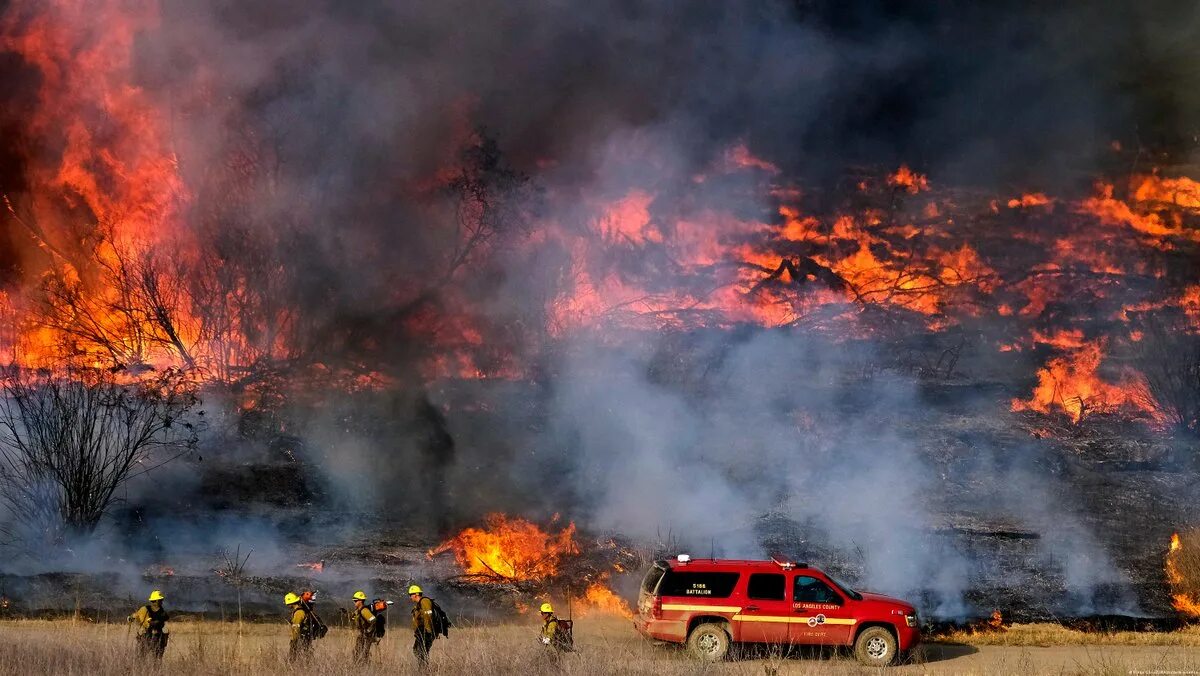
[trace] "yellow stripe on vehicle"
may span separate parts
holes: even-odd
[[[736,606],[723,606],[703,605],[681,604],[662,604],[661,610],[693,611],[731,612],[736,613],[740,611],[742,607]]]
[[[752,615],[744,615],[738,614],[733,616],[733,621],[752,622],[785,623],[809,624],[809,620],[814,618],[806,617],[780,616]],[[857,621],[854,619],[838,618],[826,618],[823,622],[813,626],[830,625],[854,625]]]

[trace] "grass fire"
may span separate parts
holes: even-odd
[[[287,665],[305,673],[430,667],[434,672],[686,673],[700,660],[720,673],[840,670],[849,658],[874,668],[914,662],[945,673],[1052,672],[1082,668],[1101,647],[1104,670],[1195,669],[1200,651],[1200,204],[1200,13],[1183,0],[983,3],[764,0],[752,3],[435,3],[193,0],[0,0],[0,508],[1,672],[126,673],[158,664],[175,673],[255,673]],[[1166,665],[1151,653],[1161,645],[1181,651]]]

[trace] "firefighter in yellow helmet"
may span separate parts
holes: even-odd
[[[314,632],[312,615],[304,609],[302,599],[294,593],[288,592],[284,598],[284,604],[289,607],[290,627],[289,659],[294,662],[311,657]]]
[[[433,620],[433,604],[432,600],[424,596],[420,586],[413,584],[407,589],[410,599],[413,603],[412,614],[412,626],[414,633],[414,642],[412,650],[421,668],[427,668],[430,649],[436,637]]]
[[[137,623],[139,630],[137,637],[137,650],[139,657],[144,658],[153,655],[157,660],[162,660],[169,638],[169,633],[165,626],[169,616],[163,607],[164,594],[159,590],[153,590],[148,598],[148,602],[128,617],[128,621]]]
[[[376,632],[377,626],[377,619],[367,604],[367,595],[361,589],[353,594],[354,612],[351,619],[351,624],[357,631],[353,657],[354,664],[364,664],[368,662],[371,648],[379,639]]]
[[[546,602],[541,604],[540,608],[543,624],[539,636],[539,640],[548,650],[551,661],[557,664],[561,657],[562,653],[567,652],[568,648],[560,630],[560,622],[554,613],[552,603]]]

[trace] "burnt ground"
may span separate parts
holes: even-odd
[[[963,621],[1001,611],[1007,621],[1057,620],[1086,626],[1167,627],[1176,621],[1162,571],[1170,533],[1200,522],[1200,474],[1192,463],[1193,441],[1170,438],[1141,421],[1116,415],[1094,415],[1075,425],[1064,419],[1006,410],[1015,388],[999,384],[941,381],[924,386],[919,401],[891,422],[919,441],[921,460],[932,471],[922,492],[928,517],[922,525],[895,524],[906,536],[937,550],[955,552],[968,561],[962,603],[948,605],[940,590],[913,583],[911,593],[928,618]],[[400,600],[409,581],[420,581],[460,615],[481,620],[501,618],[533,596],[576,588],[615,561],[633,572],[612,575],[613,587],[629,599],[635,594],[641,566],[671,550],[672,542],[627,540],[619,534],[579,532],[586,556],[558,578],[536,585],[491,585],[460,579],[451,556],[427,557],[425,551],[440,540],[430,527],[401,513],[347,511],[329,482],[316,475],[315,459],[289,450],[240,463],[208,459],[186,469],[197,474],[192,493],[129,508],[114,534],[138,545],[130,558],[79,551],[34,567],[9,561],[0,577],[0,616],[76,611],[99,618],[119,618],[138,605],[147,588],[165,588],[178,610],[225,618],[237,616],[239,587],[217,572],[222,563],[210,539],[188,545],[172,544],[161,515],[171,500],[187,500],[184,517],[195,530],[218,531],[229,515],[251,516],[264,535],[256,542],[253,529],[233,532],[221,541],[255,550],[240,588],[244,616],[277,618],[279,598],[289,590],[316,589],[326,616],[336,617],[348,589],[367,588],[372,594]],[[753,526],[764,551],[784,553],[830,570],[853,584],[871,585],[853,538],[832,538],[821,523],[796,519],[783,509],[764,513]],[[497,475],[512,458],[503,449],[474,439],[471,431],[458,430],[458,463],[478,475]],[[498,485],[461,496],[482,514],[526,495],[520,485]],[[473,414],[506,420],[479,425],[494,434],[539,424],[535,414],[485,408]],[[1011,477],[1027,477],[1052,497],[1012,495]],[[1027,497],[1050,508],[1033,514],[1022,507]],[[298,564],[321,562],[320,573]],[[475,521],[457,514],[455,527]]]

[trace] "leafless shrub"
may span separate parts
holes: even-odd
[[[232,553],[226,547],[219,552],[220,564],[215,572],[236,588],[238,611],[238,621],[240,626],[243,620],[242,589],[245,583],[244,570],[252,551],[248,551],[244,557],[240,553],[240,543]]]
[[[0,501],[18,526],[6,526],[6,534],[14,539],[36,534],[44,544],[57,544],[70,535],[90,534],[96,528],[126,482],[194,449],[199,431],[186,415],[198,401],[190,384],[171,371],[130,383],[119,382],[112,371],[70,371],[59,373],[13,371],[0,384]]]

